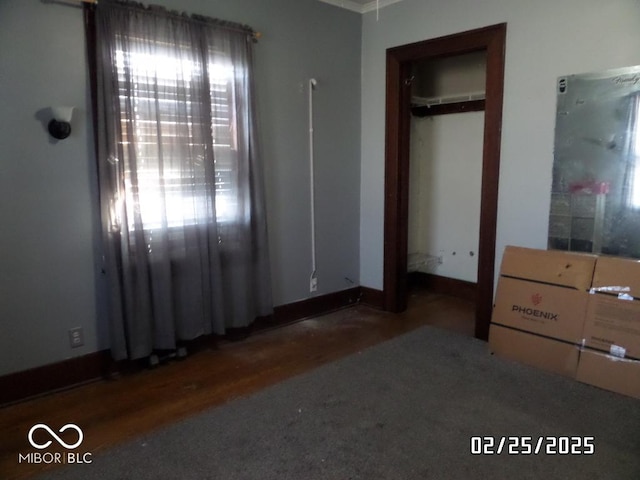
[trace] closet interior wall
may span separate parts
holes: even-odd
[[[484,122],[484,112],[476,107],[484,98],[486,67],[486,55],[484,51],[439,59],[417,62],[413,65],[412,106],[428,106],[412,116],[411,127],[410,184],[409,203],[408,272],[418,272],[475,283],[477,279]],[[464,103],[475,106],[472,110],[459,113],[433,114],[440,111],[436,106]]]

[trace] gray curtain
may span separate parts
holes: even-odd
[[[111,350],[115,360],[143,358],[157,349],[175,349],[177,342],[212,333],[223,334],[229,328],[247,327],[256,317],[272,314],[272,306],[262,173],[256,140],[256,128],[252,81],[252,60],[253,32],[247,27],[128,2],[103,0],[88,12],[90,54],[94,59],[94,112],[104,244],[104,260],[110,295]]]

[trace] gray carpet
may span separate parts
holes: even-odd
[[[240,399],[96,456],[90,465],[74,465],[47,474],[45,478],[68,479],[288,479],[295,480],[318,479],[448,479],[640,479],[640,401],[628,398],[489,355],[486,343],[441,330],[425,327],[245,398]],[[595,455],[492,455],[470,455],[470,436],[491,436],[543,436],[594,436]]]

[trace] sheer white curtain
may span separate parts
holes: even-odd
[[[94,89],[97,122],[96,135],[105,253],[105,267],[110,289],[111,350],[115,359],[144,357],[156,349],[174,349],[178,341],[249,325],[255,318],[272,312],[263,184],[257,149],[252,86],[252,31],[243,26],[202,17],[188,16],[131,2],[102,0],[97,7],[87,10],[87,29],[95,40],[91,52],[95,61],[96,78]]]

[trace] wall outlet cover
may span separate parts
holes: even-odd
[[[80,347],[84,345],[84,338],[83,331],[82,327],[77,327],[69,329],[69,339],[71,348],[76,348]]]

